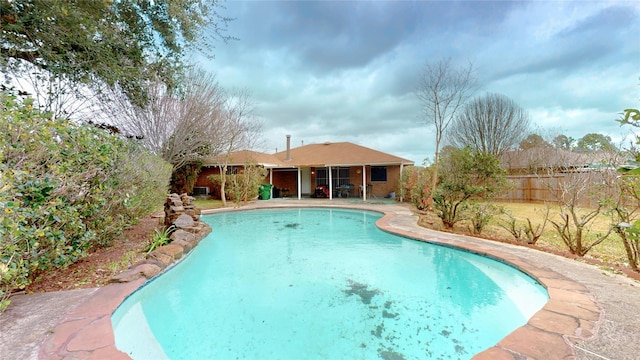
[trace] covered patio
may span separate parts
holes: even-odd
[[[402,198],[400,191],[400,176],[405,166],[413,166],[413,162],[409,160],[362,146],[347,142],[312,144],[290,148],[290,136],[287,136],[287,146],[285,151],[269,154],[259,152],[244,150],[232,154],[227,164],[227,171],[235,171],[249,163],[258,164],[269,171],[265,181],[272,185],[271,197],[314,198],[360,198],[365,201],[371,198],[388,198],[395,197]],[[213,162],[205,163],[194,187],[206,195],[215,193],[214,185],[206,177],[219,172],[219,167]]]

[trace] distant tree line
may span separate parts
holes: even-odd
[[[605,135],[598,133],[589,133],[578,139],[561,134],[556,136],[550,141],[548,141],[538,134],[534,133],[530,133],[527,137],[521,140],[518,147],[521,149],[527,149],[541,147],[552,147],[563,150],[590,153],[601,151],[616,151],[617,149],[616,145],[614,145],[610,136]]]

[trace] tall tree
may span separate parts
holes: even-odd
[[[216,157],[220,171],[220,182],[221,200],[226,207],[226,187],[228,164],[232,153],[239,150],[252,148],[258,138],[261,128],[260,124],[254,121],[253,115],[254,109],[254,104],[249,94],[246,90],[241,90],[227,97],[223,111],[223,125],[219,130],[221,135],[220,150],[219,155]]]
[[[563,134],[561,134],[553,138],[553,146],[559,149],[568,150],[572,150],[576,141],[573,137],[569,137]]]
[[[227,112],[228,94],[219,85],[214,75],[198,68],[192,68],[187,74],[179,91],[170,89],[161,83],[155,83],[150,87],[149,100],[144,106],[133,105],[121,92],[113,91],[109,102],[104,103],[104,112],[110,115],[120,131],[137,138],[147,149],[163,158],[173,166],[171,191],[182,192],[190,192],[202,162],[205,158],[222,154],[226,148],[227,134]]]
[[[456,147],[461,148],[468,146],[477,151],[499,156],[519,141],[529,128],[530,119],[528,113],[511,99],[501,94],[489,93],[474,99],[464,107],[462,111],[451,124],[447,137],[450,143]]]
[[[582,151],[588,152],[605,151],[610,151],[615,149],[615,147],[612,143],[612,137],[597,133],[590,133],[585,135],[577,141],[576,149]]]
[[[169,89],[161,83],[155,83],[150,87],[149,102],[143,106],[131,105],[119,92],[114,92],[110,102],[106,103],[105,111],[110,111],[118,127],[127,134],[137,136],[144,146],[170,163],[177,169],[187,164],[199,161],[205,157],[221,151],[220,147],[223,137],[219,129],[223,127],[223,114],[226,95],[213,74],[194,68],[186,76],[180,92]]]
[[[519,149],[525,150],[535,148],[547,148],[552,146],[542,137],[538,134],[532,133],[534,134],[530,134],[519,143]]]
[[[435,129],[435,153],[431,183],[432,195],[436,188],[438,178],[439,150],[445,132],[459,110],[473,94],[477,87],[477,81],[473,73],[473,64],[463,67],[456,67],[449,58],[434,63],[430,63],[425,66],[419,80],[415,93],[421,105],[421,115],[425,122],[433,124]]]
[[[159,80],[171,88],[179,83],[186,51],[196,45],[196,39],[205,49],[215,39],[228,39],[224,32],[229,19],[219,15],[217,8],[221,7],[217,0],[162,0],[148,1],[126,0],[112,1],[38,0],[22,1],[0,0],[0,27],[1,31],[0,52],[0,71],[18,77],[32,71],[71,83],[85,85],[94,90],[100,90],[102,86],[119,87],[129,99],[139,104],[146,102],[146,86],[149,80]]]

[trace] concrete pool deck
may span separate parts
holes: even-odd
[[[387,215],[378,221],[378,225],[384,230],[404,236],[461,248],[477,253],[500,259],[530,274],[547,287],[550,297],[549,302],[531,318],[527,325],[517,329],[497,344],[473,358],[482,359],[636,359],[640,353],[640,343],[636,340],[640,332],[640,282],[621,275],[610,273],[595,266],[528,248],[464,236],[430,230],[417,226],[417,219],[408,206],[371,201],[367,203],[345,200],[318,200],[273,199],[268,201],[257,201],[238,209],[225,209],[202,212],[211,213],[226,211],[286,207],[334,207],[364,209],[383,212]],[[15,296],[10,307],[0,317],[0,359],[128,359],[129,357],[115,348],[110,316],[123,299],[143,284],[144,279],[128,283],[108,285],[102,288]]]

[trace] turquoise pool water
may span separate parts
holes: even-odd
[[[491,346],[527,320],[548,301],[546,290],[525,274],[500,262],[466,252],[400,237],[379,230],[374,223],[381,215],[375,212],[328,209],[285,209],[223,213],[202,217],[214,229],[184,261],[133,294],[112,315],[117,348],[138,359],[466,359]]]

